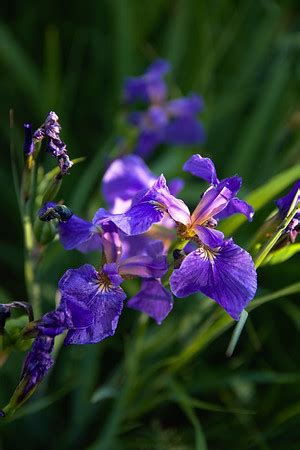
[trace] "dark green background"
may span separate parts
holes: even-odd
[[[13,186],[10,161],[8,110],[14,109],[14,143],[22,162],[22,123],[29,120],[36,127],[42,123],[49,110],[55,110],[60,116],[63,136],[72,157],[87,156],[86,161],[75,167],[64,183],[62,196],[75,212],[88,217],[102,204],[99,189],[104,162],[112,144],[121,105],[121,90],[125,76],[141,74],[150,62],[158,56],[169,59],[173,65],[172,84],[178,95],[193,91],[204,95],[206,108],[201,117],[208,135],[205,147],[193,150],[214,158],[220,178],[238,173],[244,178],[243,195],[281,171],[299,162],[300,126],[299,92],[300,84],[300,7],[298,1],[169,0],[97,0],[40,3],[30,0],[3,3],[0,26],[0,118],[1,164],[0,169],[1,215],[0,230],[1,300],[26,299],[23,276],[22,230]],[[281,298],[254,311],[233,358],[227,359],[224,354],[230,335],[230,331],[211,341],[203,323],[213,313],[207,310],[211,304],[198,297],[176,302],[175,310],[162,327],[144,323],[134,311],[125,311],[115,337],[97,345],[63,349],[53,370],[39,391],[14,421],[1,427],[0,448],[4,450],[30,449],[177,450],[204,449],[217,450],[234,449],[295,450],[300,448],[300,365],[299,342],[300,315],[299,294]],[[77,266],[87,259],[75,252],[65,253],[58,244],[52,244],[49,249],[41,270],[44,310],[52,309],[55,284],[66,268]],[[299,255],[288,262],[259,270],[260,295],[274,292],[299,280]],[[157,175],[163,170],[168,177],[180,175],[182,163],[192,153],[192,149],[170,148],[157,151],[149,163]],[[23,354],[13,353],[1,371],[0,401],[5,404],[17,383]],[[253,224],[243,226],[236,235],[237,242],[245,246],[261,222],[274,207],[270,205],[257,214]],[[197,180],[185,175],[186,187],[182,195],[192,206],[196,202],[202,187]],[[175,369],[172,360],[193,341],[199,350]],[[102,400],[91,404],[93,393],[103,385]],[[48,158],[44,161],[50,168],[54,164]],[[218,407],[224,411],[212,411]]]

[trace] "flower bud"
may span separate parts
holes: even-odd
[[[43,198],[42,203],[45,203],[54,200],[60,189],[62,184],[62,180],[61,176],[57,176],[53,179],[52,179],[45,191]]]
[[[41,219],[37,217],[34,223],[34,234],[36,239],[40,244],[45,245],[51,242],[54,238],[56,234],[56,224],[50,221],[41,221]]]

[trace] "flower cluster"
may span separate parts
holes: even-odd
[[[138,132],[138,138],[135,149],[136,153],[144,157],[150,155],[157,146],[161,144],[184,145],[201,144],[204,140],[204,131],[202,126],[196,116],[203,110],[203,101],[201,97],[195,94],[185,97],[168,100],[168,92],[167,85],[164,79],[165,75],[170,71],[170,66],[167,61],[159,59],[150,66],[144,75],[130,78],[126,81],[124,89],[124,99],[127,104],[131,104],[139,101],[148,106],[146,110],[132,112],[129,116],[129,122],[137,128]]]
[[[26,159],[22,182],[23,203],[26,228],[24,235],[30,278],[28,286],[34,282],[36,265],[47,243],[51,242],[57,234],[64,249],[79,251],[83,253],[99,252],[99,264],[95,267],[88,263],[76,268],[69,268],[58,282],[59,301],[56,309],[41,316],[38,302],[32,298],[33,309],[41,318],[34,320],[31,306],[25,302],[15,302],[0,306],[0,341],[5,342],[6,324],[13,308],[23,308],[27,313],[30,323],[20,331],[21,339],[35,339],[26,357],[19,383],[7,407],[0,411],[0,417],[14,411],[29,398],[54,363],[52,355],[56,336],[64,334],[64,345],[94,344],[114,335],[125,306],[146,314],[159,325],[165,320],[174,306],[173,296],[183,298],[199,293],[213,300],[235,320],[239,320],[243,311],[255,295],[257,288],[256,267],[249,253],[223,234],[218,227],[220,221],[235,214],[242,214],[251,222],[255,211],[248,203],[237,197],[243,180],[237,175],[222,179],[218,178],[215,166],[211,159],[195,154],[188,159],[183,167],[184,171],[208,183],[207,189],[199,194],[199,200],[193,212],[178,196],[183,187],[183,180],[178,177],[167,182],[163,174],[156,176],[141,158],[148,156],[160,145],[198,145],[204,141],[204,130],[197,116],[203,109],[203,99],[195,94],[178,98],[170,98],[165,78],[170,70],[169,62],[160,59],[154,62],[142,76],[128,78],[124,87],[124,101],[128,107],[134,106],[134,111],[129,112],[127,118],[131,127],[128,131],[128,149],[136,154],[122,156],[112,161],[103,176],[101,189],[106,208],[100,207],[90,220],[77,216],[64,204],[54,201],[62,183],[62,177],[68,173],[73,164],[69,157],[66,145],[60,137],[61,128],[57,114],[50,111],[45,121],[33,134],[31,124],[24,124],[24,152]],[[268,230],[271,243],[261,249],[270,256],[275,247],[294,242],[300,230],[300,215],[298,205],[300,198],[300,180],[287,195],[277,200],[278,212],[271,223],[274,229]],[[46,140],[48,152],[58,161],[59,175],[48,172],[41,183],[35,174],[37,158],[41,142]],[[134,295],[127,299],[125,280],[138,279]],[[272,235],[279,222],[283,223],[278,231],[279,237]],[[32,221],[31,212],[36,207],[36,218]],[[37,289],[29,289],[34,297]]]
[[[65,223],[59,223],[59,232],[62,243],[66,249],[77,249],[84,252],[102,248],[108,265],[104,265],[99,273],[90,268],[88,279],[86,267],[69,271],[68,280],[72,273],[72,282],[76,287],[77,300],[81,300],[79,290],[87,292],[89,282],[98,283],[98,292],[106,291],[99,280],[106,280],[109,292],[113,294],[114,288],[119,288],[121,278],[115,286],[110,273],[123,277],[128,275],[140,277],[144,279],[142,290],[128,305],[145,312],[160,322],[163,317],[158,317],[151,307],[155,302],[149,302],[149,294],[154,297],[154,288],[158,297],[170,298],[158,279],[166,273],[167,268],[163,253],[167,251],[172,243],[172,238],[166,243],[163,238],[169,230],[176,245],[183,247],[169,280],[171,291],[178,297],[185,297],[196,292],[200,292],[216,300],[236,321],[256,292],[256,272],[250,255],[216,229],[219,220],[236,213],[245,214],[250,221],[253,216],[253,208],[235,196],[241,185],[241,179],[236,176],[222,180],[217,179],[215,168],[211,160],[196,154],[184,164],[184,169],[209,182],[210,186],[203,194],[192,215],[184,202],[175,196],[182,185],[181,180],[174,180],[168,188],[164,175],[155,178],[141,159],[136,156],[127,156],[113,162],[103,177],[103,193],[110,207],[110,211],[100,208],[90,223],[74,215]],[[165,312],[170,310],[171,301],[167,301]],[[151,277],[151,290],[147,281],[147,277]],[[75,280],[80,280],[81,289]],[[116,290],[116,300],[120,291]],[[119,315],[120,307],[115,313]],[[155,225],[160,223],[160,229]],[[85,275],[81,277],[81,270]]]

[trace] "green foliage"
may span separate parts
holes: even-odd
[[[286,261],[296,254],[296,253],[300,252],[300,244],[298,243],[293,243],[295,244],[290,244],[289,246],[281,248],[282,249],[277,250],[270,254],[265,263],[270,265],[279,264]]]
[[[299,88],[300,12],[297,0],[263,2],[223,0],[156,0],[145,2],[138,0],[91,1],[87,2],[55,2],[47,7],[30,2],[7,5],[0,22],[1,112],[1,229],[0,256],[2,279],[1,293],[3,300],[26,299],[23,276],[22,235],[10,168],[8,110],[14,108],[14,172],[18,175],[22,144],[22,123],[29,120],[39,127],[49,110],[57,110],[62,122],[63,135],[72,159],[84,155],[85,161],[73,167],[70,175],[64,179],[61,196],[74,213],[91,216],[95,208],[102,206],[99,190],[108,152],[112,150],[124,76],[140,74],[155,56],[170,58],[173,68],[174,95],[195,91],[203,94],[206,106],[203,119],[207,134],[205,149],[164,149],[154,155],[149,165],[158,174],[164,169],[166,176],[180,176],[182,163],[195,151],[214,158],[220,178],[238,173],[244,178],[243,195],[258,211],[251,226],[240,215],[223,223],[223,231],[229,235],[236,232],[237,242],[242,243],[244,236],[254,235],[263,220],[274,208],[273,200],[281,195],[300,176]],[[56,348],[56,365],[37,393],[9,422],[0,421],[0,446],[3,450],[24,449],[24,441],[30,449],[150,450],[230,449],[299,450],[299,353],[297,345],[300,327],[299,284],[299,255],[294,244],[287,249],[295,255],[280,265],[272,264],[281,257],[278,252],[259,273],[260,291],[248,309],[250,317],[232,359],[225,356],[234,321],[210,300],[197,296],[175,302],[174,311],[161,327],[132,311],[126,310],[115,338],[94,346]],[[45,311],[53,308],[56,283],[66,268],[79,266],[86,258],[74,252],[65,253],[55,241],[47,250],[40,274],[42,288],[40,301]],[[0,353],[0,405],[6,403],[17,382],[24,353],[16,351],[6,361]],[[185,175],[186,185],[183,195],[193,205],[198,201],[203,185],[198,179]],[[44,158],[51,176],[40,174],[45,187],[54,174],[52,160]]]

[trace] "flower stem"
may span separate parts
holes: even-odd
[[[24,274],[27,292],[27,293],[32,305],[35,318],[40,317],[41,313],[40,296],[40,288],[36,280],[36,264],[34,256],[35,243],[32,224],[29,214],[25,212],[23,218],[24,240],[25,251],[24,260]]]
[[[40,298],[40,288],[36,280],[36,245],[31,216],[31,211],[33,199],[33,195],[35,191],[36,175],[36,165],[34,159],[26,160],[23,176],[21,191],[21,196],[23,216],[23,222],[24,244],[25,251],[24,258],[24,275],[27,292],[27,294],[32,305],[35,318],[40,317],[41,313]]]

